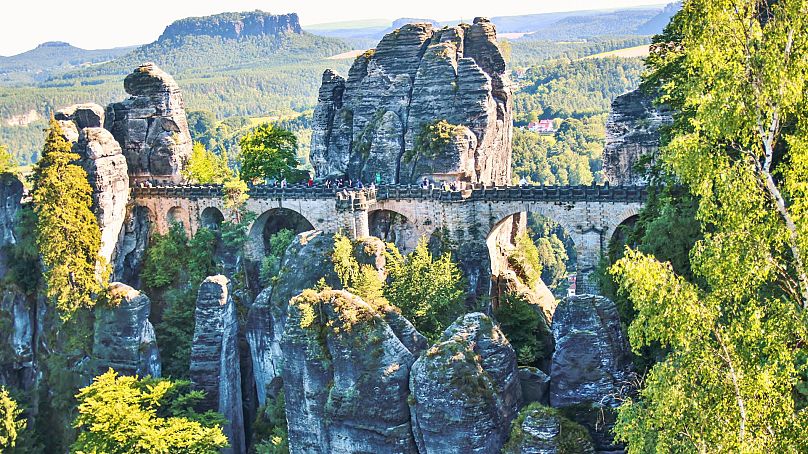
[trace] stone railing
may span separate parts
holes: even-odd
[[[478,186],[466,189],[453,191],[436,188],[423,188],[419,186],[397,185],[386,185],[373,189],[309,187],[305,185],[290,185],[284,188],[266,185],[250,186],[250,197],[258,199],[291,199],[358,200],[359,196],[369,201],[376,200],[436,200],[452,202],[479,201],[501,202],[514,201],[539,201],[569,203],[580,202],[644,202],[648,194],[646,186],[510,186]],[[146,185],[142,184],[132,188],[134,197],[166,197],[196,199],[222,197],[222,187],[218,185]]]

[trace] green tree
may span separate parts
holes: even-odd
[[[449,253],[442,254],[436,261],[429,251],[426,241],[422,239],[413,252],[405,257],[394,248],[387,252],[387,269],[390,282],[384,288],[384,295],[391,304],[399,308],[404,316],[413,323],[415,327],[431,341],[438,339],[442,333],[457,317],[465,312],[465,282],[459,269]]]
[[[501,328],[517,354],[517,360],[520,365],[529,366],[537,366],[539,361],[543,359],[548,352],[544,352],[544,346],[539,340],[548,333],[539,308],[519,296],[508,294],[500,299],[500,305],[495,309],[494,314]]]
[[[616,431],[619,439],[628,442],[629,452],[808,452],[806,397],[808,327],[805,265],[808,204],[808,125],[806,87],[808,68],[808,4],[803,0],[760,1],[694,0],[687,2],[654,46],[649,80],[662,90],[662,98],[678,111],[669,142],[661,152],[662,163],[698,200],[696,215],[703,235],[688,256],[693,278],[692,282],[677,274],[671,265],[632,249],[611,268],[621,291],[633,304],[637,314],[629,329],[629,339],[635,352],[656,342],[669,353],[650,370],[638,395],[621,405]]]
[[[203,144],[199,142],[194,142],[192,153],[187,164],[182,173],[185,178],[193,182],[201,184],[221,184],[234,173],[228,166],[228,162],[226,154],[219,156],[212,152],[207,150]]]
[[[92,201],[92,189],[88,182],[86,172],[79,166],[72,163],[80,157],[71,152],[71,145],[64,137],[60,126],[55,120],[51,121],[42,155],[34,170],[32,198],[37,219],[37,242],[45,268],[46,293],[66,320],[78,308],[94,306],[96,296],[105,288],[109,271],[107,265],[99,255],[101,242],[99,225],[91,209]]]
[[[171,405],[167,398],[175,385],[170,380],[140,380],[136,377],[119,376],[111,368],[108,372],[95,378],[92,384],[80,390],[77,395],[79,413],[74,425],[80,432],[71,450],[75,452],[132,453],[170,453],[175,452],[198,453],[214,453],[229,444],[219,425],[207,425],[187,417],[161,415],[161,410]]]
[[[265,123],[246,134],[240,141],[241,152],[239,159],[241,168],[240,175],[244,181],[251,182],[259,180],[289,178],[296,174],[298,163],[296,156],[297,148],[297,138],[293,133],[276,127],[269,123]]]
[[[24,430],[27,424],[26,420],[19,418],[23,410],[18,408],[17,403],[10,397],[8,392],[4,387],[0,387],[0,451],[7,449],[14,448],[20,432]]]
[[[288,430],[285,411],[285,399],[283,390],[281,390],[275,399],[268,398],[265,406],[259,408],[253,430],[253,438],[256,440],[255,445],[255,452],[258,454],[289,454],[288,437]]]
[[[8,148],[4,145],[0,143],[0,174],[5,173],[10,171],[14,168],[15,164],[13,156],[8,152]]]

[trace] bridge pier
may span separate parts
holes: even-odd
[[[375,203],[375,194],[369,191],[367,193],[363,191],[359,192],[341,193],[337,195],[336,210],[343,220],[342,224],[346,235],[353,239],[370,236],[369,219],[369,210],[371,205]]]

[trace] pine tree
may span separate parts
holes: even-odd
[[[34,170],[32,195],[37,222],[37,242],[45,268],[46,293],[61,313],[62,318],[67,319],[79,308],[89,308],[93,306],[96,298],[106,286],[108,275],[107,265],[99,255],[101,241],[100,229],[96,218],[91,209],[92,201],[92,189],[88,182],[85,170],[73,162],[80,157],[71,151],[71,144],[64,138],[61,126],[52,118],[42,155]]]

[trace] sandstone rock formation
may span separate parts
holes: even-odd
[[[114,307],[98,306],[95,310],[95,323],[93,349],[93,354],[96,364],[96,373],[100,374],[111,368],[123,375],[154,376],[158,378],[161,374],[161,363],[154,330],[149,318],[151,307],[151,301],[147,296],[129,286],[119,283],[111,283],[110,291],[114,298],[120,298],[119,303]]]
[[[100,255],[109,263],[113,262],[117,244],[122,235],[126,214],[129,195],[129,179],[126,160],[123,155],[119,145],[108,131],[100,127],[86,127],[79,130],[78,140],[73,147],[73,151],[80,156],[79,162],[87,173],[88,179],[93,190],[93,209],[101,229],[101,248]],[[76,110],[78,120],[78,114],[84,110]]]
[[[20,208],[24,192],[24,187],[21,180],[17,176],[10,173],[0,174],[0,249],[4,246],[15,244],[17,240],[15,232],[15,223],[17,219],[17,214]]]
[[[151,178],[176,182],[182,179],[180,173],[192,151],[192,144],[180,89],[173,78],[152,63],[147,63],[137,68],[124,79],[124,88],[131,97],[122,102],[110,104],[107,108],[104,125],[120,144],[127,162],[130,176],[135,180],[147,179]]]
[[[189,35],[197,36],[201,35],[221,37],[227,39],[238,39],[250,36],[278,36],[284,33],[303,33],[296,13],[278,15],[274,15],[257,10],[250,12],[226,13],[203,17],[190,17],[176,21],[167,27],[158,41]]]
[[[552,362],[550,392],[550,404],[554,407],[563,407],[579,404],[596,404],[606,406],[615,406],[614,395],[626,379],[630,363],[628,343],[622,330],[616,306],[612,301],[604,297],[591,295],[578,295],[565,298],[559,304],[555,312],[552,328],[555,341],[555,349]]]
[[[511,421],[515,417],[522,399],[515,354],[504,335],[491,319],[480,313],[472,313],[461,317],[446,330],[438,342],[427,350],[412,367],[410,378],[410,406],[413,432],[420,453],[486,453],[499,452],[507,437]]]
[[[330,265],[330,257],[334,244],[333,237],[317,231],[313,231],[300,234],[285,252],[283,261],[280,267],[281,271],[275,283],[261,292],[252,304],[248,316],[246,334],[252,355],[254,376],[260,405],[264,405],[267,397],[266,390],[279,377],[284,356],[281,350],[281,342],[286,322],[287,305],[290,300],[304,290],[314,287],[320,279],[324,279],[327,284],[335,288],[339,288],[339,280]]]
[[[643,155],[655,156],[659,146],[659,127],[672,121],[671,114],[666,108],[654,106],[653,97],[639,90],[631,92],[616,98],[612,104],[606,127],[606,144],[603,155],[603,169],[611,185],[645,184],[645,180],[643,175],[634,168]]]
[[[191,354],[190,375],[193,389],[203,390],[206,394],[202,407],[206,410],[215,410],[221,413],[227,421],[223,428],[231,446],[224,452],[241,453],[246,452],[238,345],[238,323],[235,305],[229,293],[228,286],[229,282],[226,277],[218,275],[209,277],[202,283],[199,290],[195,314],[196,321]]]
[[[291,453],[323,453],[344,454],[361,452],[418,453],[410,424],[410,414],[407,402],[409,371],[416,358],[386,322],[379,311],[356,296],[344,291],[330,290],[319,292],[307,290],[290,302],[282,346],[285,357],[283,376],[287,420],[289,424],[289,444]]]
[[[139,206],[131,206],[127,211],[123,228],[122,236],[118,244],[112,273],[113,279],[127,284],[136,288],[140,288],[140,272],[145,260],[146,249],[149,244],[150,233],[152,226],[151,212],[147,208]]]
[[[495,26],[486,19],[476,18],[473,25],[466,24],[437,30],[430,23],[408,24],[386,35],[376,47],[357,58],[345,79],[329,70],[324,73],[313,123],[311,161],[319,177],[347,175],[370,182],[379,172],[384,183],[412,183],[427,175],[472,182],[505,183],[510,181],[512,122],[512,96],[503,58],[497,46]]]
[[[532,367],[520,367],[518,371],[523,400],[526,404],[536,402],[545,405],[549,405],[549,393],[550,377],[539,369]]]
[[[595,450],[589,435],[584,427],[560,415],[557,410],[538,404],[533,404],[524,408],[514,423],[510,439],[503,450],[503,454],[560,454],[564,453],[577,454],[594,454]]]

